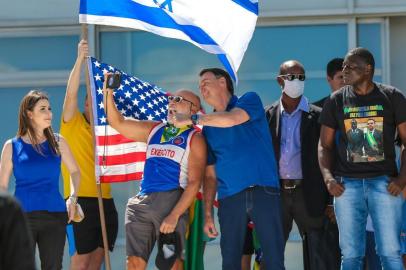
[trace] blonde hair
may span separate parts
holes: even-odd
[[[21,137],[27,135],[31,144],[38,153],[42,154],[40,143],[38,139],[35,134],[33,126],[28,115],[28,111],[32,112],[36,104],[41,100],[45,100],[49,101],[48,96],[43,92],[36,90],[31,90],[25,95],[20,104],[19,111],[19,122],[17,134],[17,137]],[[44,130],[44,135],[49,144],[52,151],[55,155],[60,155],[60,152],[58,142],[57,142],[51,126]]]

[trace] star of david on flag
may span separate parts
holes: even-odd
[[[157,0],[153,0],[155,4],[156,4],[161,8],[167,8],[168,11],[173,12],[172,5],[172,1],[174,0],[165,0],[161,3],[160,4]]]
[[[136,142],[125,137],[120,134],[108,124],[103,101],[103,92],[104,74],[118,72],[121,74],[121,83],[118,89],[114,90],[113,95],[116,106],[123,116],[143,120],[150,120],[166,122],[168,103],[167,94],[158,87],[121,71],[110,65],[103,63],[92,57],[88,57],[87,61],[89,73],[91,90],[91,99],[93,111],[93,118],[96,143],[95,150],[96,162],[96,180],[102,183],[122,182],[142,179],[143,171],[146,155],[146,144],[142,142]]]

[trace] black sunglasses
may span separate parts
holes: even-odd
[[[300,81],[304,81],[306,77],[305,78],[305,74],[287,74],[285,75],[280,75],[277,77],[282,77],[280,78],[285,79],[289,81],[293,81],[295,79],[299,79]]]
[[[179,103],[183,101],[185,101],[191,103],[192,105],[196,105],[193,102],[189,100],[184,98],[185,97],[179,96],[168,96],[168,99],[170,102]]]

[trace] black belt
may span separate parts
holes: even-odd
[[[281,179],[281,187],[286,190],[296,189],[296,188],[300,187],[302,183],[302,179]]]

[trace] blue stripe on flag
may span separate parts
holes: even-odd
[[[218,59],[222,62],[225,68],[235,82],[237,83],[237,80],[236,75],[231,66],[225,54],[217,54]]]
[[[258,15],[258,10],[259,10],[258,6],[258,2],[256,1],[255,3],[249,0],[231,0],[234,2],[237,4],[238,4],[249,11],[254,13],[254,14]]]
[[[183,25],[179,24],[164,11],[160,8],[150,7],[139,4],[130,0],[113,1],[109,0],[87,0],[85,1],[81,1],[80,6],[80,14],[85,14],[99,16],[108,16],[133,19],[141,21],[159,27],[179,30],[183,32],[194,41],[203,45],[219,45],[204,31],[198,27],[190,25]]]

